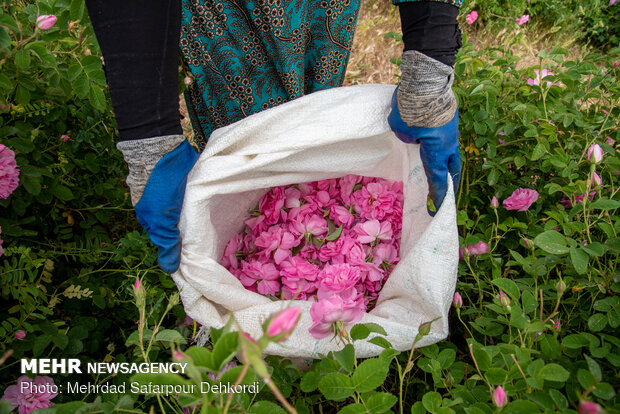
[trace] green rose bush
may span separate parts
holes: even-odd
[[[620,412],[617,390],[620,364],[620,275],[617,258],[620,252],[619,127],[620,112],[619,49],[610,48],[605,55],[593,53],[576,58],[560,47],[539,52],[537,64],[526,67],[511,49],[521,37],[479,51],[466,41],[457,60],[454,88],[459,100],[462,182],[456,195],[461,251],[458,282],[450,319],[450,337],[444,342],[406,352],[395,351],[381,325],[355,324],[340,339],[340,350],[311,361],[291,361],[263,354],[268,343],[286,341],[300,316],[297,308],[284,309],[264,322],[263,336],[254,339],[240,332],[233,321],[221,330],[202,328],[187,319],[172,280],[157,268],[155,249],[133,219],[122,158],[114,148],[114,121],[107,96],[101,59],[81,1],[4,2],[0,22],[0,290],[0,412],[43,410],[38,412],[323,413],[584,413]],[[20,358],[78,358],[84,362],[187,362],[186,374],[118,374],[107,377],[87,374],[21,375],[18,371]],[[118,386],[125,383],[180,386],[175,393],[84,394],[16,392],[18,384],[61,384],[71,381]],[[510,27],[534,23],[541,12],[539,3],[532,1],[532,14],[524,3],[509,16]],[[365,340],[384,349],[377,357],[356,359],[356,346]],[[472,27],[491,16],[476,6],[484,19],[463,10]],[[430,331],[431,319],[421,326],[416,343]],[[205,384],[225,391],[200,393]],[[253,392],[235,393],[237,385]]]

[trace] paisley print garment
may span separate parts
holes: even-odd
[[[435,1],[455,5],[453,6],[461,7],[463,4],[464,0],[392,0],[392,3],[396,5],[409,2],[418,1]]]
[[[194,77],[195,81],[185,94],[186,101],[198,145],[203,148],[213,130],[231,124],[245,117],[312,92],[342,85],[353,40],[360,0],[183,0],[183,12],[181,34],[181,51]]]

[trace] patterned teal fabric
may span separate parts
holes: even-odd
[[[213,130],[230,124],[253,114],[312,92],[342,85],[353,39],[361,0],[183,0],[181,51],[196,81],[184,95],[199,147],[203,148]]]
[[[460,8],[463,4],[464,0],[392,0],[392,3],[396,5],[399,4],[408,2],[419,1],[438,1],[444,3],[452,4]]]

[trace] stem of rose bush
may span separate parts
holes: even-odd
[[[179,294],[176,293],[170,296],[169,302],[159,321],[153,330],[153,332],[148,344],[147,349],[147,357],[150,352],[155,336],[159,329],[165,317],[169,312],[172,308],[172,307],[178,303]],[[145,362],[147,362],[146,360],[145,358]]]
[[[511,356],[516,365],[524,380],[529,394],[530,392],[531,394],[532,389],[530,385],[527,382],[527,378],[524,373],[518,362],[517,358],[516,358],[515,354],[511,354]]]
[[[467,324],[465,324],[461,317],[460,312],[460,308],[458,308],[456,309],[457,313],[457,317],[459,320],[463,325],[467,331],[470,337],[473,339],[473,335],[471,331],[468,327]]]
[[[561,302],[562,294],[559,293],[553,310],[552,311],[549,315],[544,321],[545,323],[550,321],[551,319],[555,317],[555,316],[558,312],[559,306]],[[541,321],[542,319],[542,313],[541,315]]]
[[[490,384],[484,376],[481,371],[479,367],[476,359],[473,352],[473,344],[470,343],[469,346],[470,355],[474,363],[474,365],[479,375],[489,388],[490,392],[494,391],[493,390],[492,386]]]
[[[412,370],[413,366],[413,355],[416,348],[417,343],[425,336],[429,333],[431,327],[434,322],[440,319],[440,316],[430,321],[421,324],[417,334],[415,338],[408,356],[408,359],[404,371],[401,366],[401,365],[397,363],[398,372],[399,376],[399,410],[400,414],[403,414],[403,390],[404,380],[407,374]],[[428,330],[423,332],[423,328]]]
[[[148,362],[148,357],[146,353],[145,355],[144,342],[144,330],[146,322],[145,317],[145,311],[141,306],[139,309],[139,319],[138,323],[139,339],[139,345],[142,355],[143,358],[145,362]]]
[[[296,410],[286,399],[281,393],[280,391],[270,378],[265,378],[265,382],[272,392],[276,397],[278,400],[285,408],[290,414],[298,414]]]
[[[233,396],[232,388],[233,389],[235,389],[237,385],[239,385],[243,380],[247,373],[249,369],[249,364],[244,364],[241,372],[239,376],[228,394],[226,402],[224,407],[223,414],[227,414],[228,411],[232,402]]]
[[[521,346],[521,347],[525,347],[525,342],[523,338],[521,330],[518,328],[517,327],[517,332],[520,340]]]
[[[413,365],[412,362],[413,353],[416,345],[420,338],[416,337],[413,344],[408,357],[407,363],[405,366],[404,372],[402,368],[399,363],[397,365],[399,377],[399,410],[400,414],[403,414],[403,390],[404,380],[407,373],[411,370]]]
[[[465,262],[467,266],[475,280],[477,284],[478,290],[478,303],[482,302],[483,294],[482,289],[480,284],[480,280],[477,274],[472,267],[470,263],[470,259],[468,254],[465,254]]]
[[[595,164],[593,163],[590,167],[590,172],[586,181],[586,190],[585,195],[582,201],[583,211],[583,216],[586,232],[587,237],[588,239],[588,243],[592,243],[590,232],[590,227],[588,210],[586,206],[590,198],[591,182],[591,178],[595,170]]]
[[[490,247],[490,252],[492,252],[496,249],[499,244],[500,239],[498,235],[499,223],[499,218],[497,210],[497,208],[493,208],[494,213],[496,218],[496,222],[492,229],[491,236],[491,240],[495,240],[495,244],[491,249]],[[495,237],[493,237],[493,234],[495,234]]]
[[[604,127],[612,112],[615,107],[615,102],[612,101],[612,103],[610,109],[609,109],[603,122],[599,131],[599,133],[601,133],[605,130]]]
[[[165,398],[163,398],[163,400],[172,411],[172,412],[177,413],[183,413],[182,409],[178,408],[180,407],[175,407],[170,400],[171,399]]]
[[[161,410],[161,413],[165,413],[166,412],[164,408],[163,407],[163,406],[160,395],[158,394],[156,394],[157,399],[159,406]]]

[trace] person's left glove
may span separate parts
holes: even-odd
[[[161,268],[168,273],[174,273],[179,268],[181,245],[178,226],[188,175],[200,154],[180,135],[123,141],[117,143],[117,148],[122,152],[130,170],[126,181],[130,188],[131,197],[138,221],[158,248],[158,257]]]

